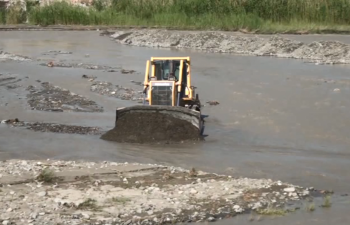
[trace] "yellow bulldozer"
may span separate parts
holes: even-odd
[[[196,94],[195,87],[191,85],[191,62],[190,57],[152,57],[149,61],[147,59],[144,83],[143,94],[143,104],[129,107],[117,108],[116,113],[115,127],[100,137],[106,140],[121,142],[135,142],[139,143],[152,142],[174,142],[199,139],[203,136],[204,124],[204,117],[201,113],[201,105],[198,94]]]

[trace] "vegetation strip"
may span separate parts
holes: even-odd
[[[347,11],[350,7],[350,2],[345,0],[287,0],[282,2],[273,0],[224,0],[220,1],[210,0],[177,1],[169,0],[151,0],[147,1],[129,0],[94,0],[89,7],[83,7],[65,2],[54,2],[44,6],[38,6],[27,0],[27,11],[22,10],[19,4],[11,6],[8,10],[0,10],[0,24],[23,24],[28,20],[30,24],[47,26],[60,24],[67,25],[100,25],[137,26],[150,27],[154,26],[163,27],[175,27],[179,29],[196,29],[201,30],[205,29],[226,30],[244,30],[248,32],[271,33],[277,32],[282,33],[319,33],[338,32],[342,33],[350,31],[350,15]]]

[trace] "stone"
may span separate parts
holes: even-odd
[[[190,191],[190,194],[197,194],[198,192],[198,191],[192,188]]]
[[[304,190],[302,193],[303,196],[306,196],[310,194],[311,193],[307,190]]]
[[[207,220],[210,222],[213,222],[217,220],[213,217],[209,217]]]
[[[30,216],[31,219],[36,219],[38,216],[38,214],[36,213],[31,213]]]
[[[83,218],[88,219],[90,218],[89,214],[85,213],[81,213],[81,216],[82,214]]]
[[[261,207],[262,207],[262,206],[261,202],[255,202],[257,203],[253,203],[253,205],[252,209],[257,209]]]
[[[294,187],[290,187],[288,188],[284,188],[284,191],[287,192],[295,192],[295,188]]]
[[[10,224],[10,221],[8,220],[4,220],[2,223],[2,225],[6,225]]]
[[[43,191],[36,194],[40,197],[43,197],[47,195],[47,192],[45,191]]]

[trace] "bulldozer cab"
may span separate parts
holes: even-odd
[[[184,106],[188,101],[193,101],[194,91],[191,85],[190,62],[190,57],[153,57],[147,61],[144,85],[144,91],[145,95],[144,102],[148,102],[149,105],[159,105],[180,106]]]
[[[179,81],[180,76],[182,76],[182,80],[184,84],[186,84],[187,72],[187,66],[185,61],[183,68],[182,73],[180,73],[180,67],[181,61],[179,60],[160,60],[154,62],[155,70],[155,76],[157,80],[170,80],[174,78],[176,82]]]

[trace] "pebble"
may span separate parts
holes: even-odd
[[[197,190],[193,189],[191,189],[190,192],[190,194],[197,194],[199,192]]]
[[[80,214],[86,219],[89,219],[90,218],[89,214],[85,213]]]
[[[43,197],[47,195],[47,192],[45,191],[43,191],[36,194],[40,197]]]
[[[30,216],[31,219],[35,219],[39,216],[38,215],[37,213],[34,213],[30,214]]]
[[[2,225],[7,225],[11,222],[8,220],[4,220],[2,223]]]
[[[213,217],[209,217],[207,220],[210,222],[214,222],[216,219]]]
[[[284,188],[284,191],[287,192],[295,192],[295,188],[294,187],[290,187],[288,188]]]

